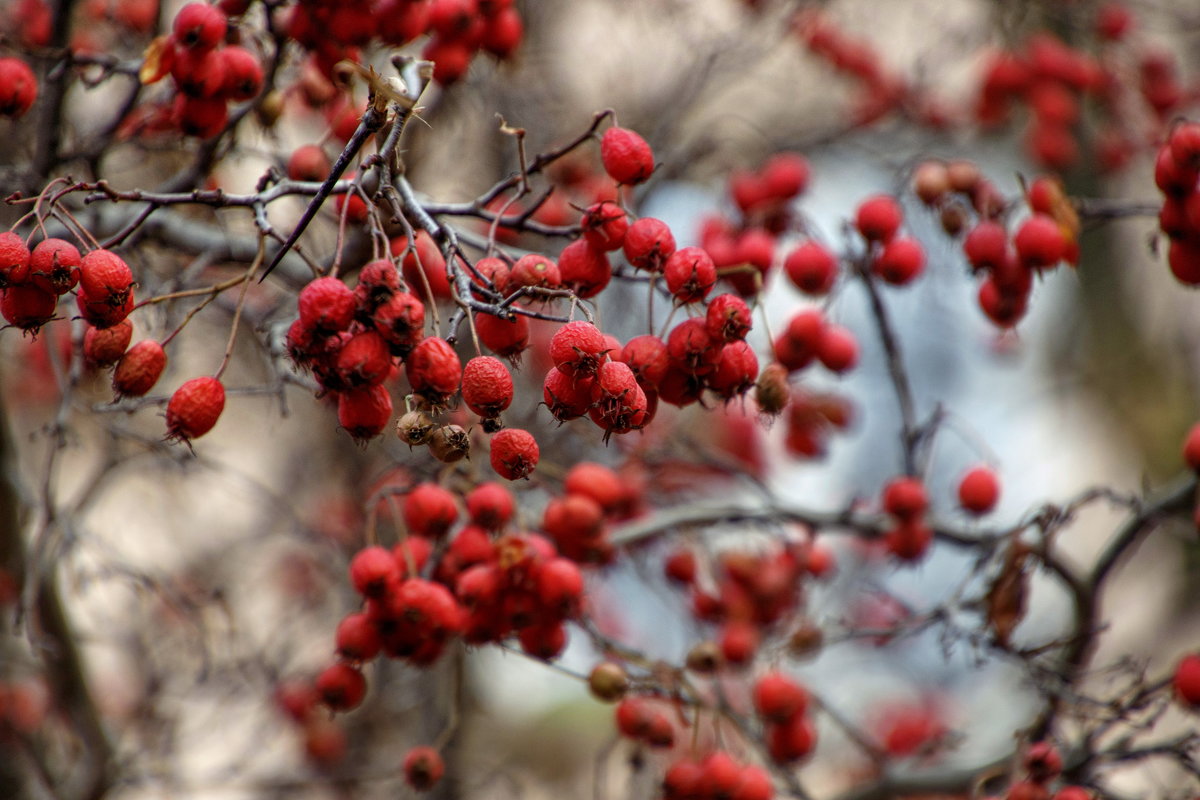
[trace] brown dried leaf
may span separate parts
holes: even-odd
[[[1004,565],[989,589],[986,598],[986,618],[998,644],[1008,646],[1011,635],[1025,615],[1028,590],[1028,574],[1025,568],[1030,549],[1023,543],[1014,539],[1006,553]]]

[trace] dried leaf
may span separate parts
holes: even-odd
[[[989,589],[986,598],[986,618],[998,644],[1008,646],[1011,635],[1025,615],[1028,590],[1028,574],[1025,568],[1030,549],[1023,543],[1014,539],[1006,553],[1004,565]]]
[[[169,74],[173,66],[175,55],[175,49],[170,37],[164,35],[158,37],[151,41],[144,51],[143,63],[139,71],[139,80],[144,85],[149,85],[157,82]]]

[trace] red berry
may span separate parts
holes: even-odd
[[[424,336],[425,312],[424,304],[412,293],[405,291],[392,291],[389,296],[374,308],[370,316],[370,323],[386,342],[391,354],[405,358]]]
[[[585,240],[596,250],[605,252],[621,249],[629,227],[630,227],[624,211],[617,204],[610,201],[605,201],[588,207],[583,215],[580,223]]]
[[[539,449],[536,440],[528,431],[512,428],[506,428],[493,435],[491,439],[490,463],[498,475],[509,480],[515,480],[528,477],[538,463]]]
[[[784,262],[784,269],[794,285],[803,292],[813,295],[823,295],[828,293],[832,288],[837,276],[838,266],[837,259],[826,247],[810,239],[790,252]]]
[[[202,436],[214,427],[224,408],[225,402],[225,390],[220,381],[215,378],[205,376],[192,379],[186,382],[175,391],[168,402],[166,414],[167,431],[170,438],[186,441]]]
[[[615,708],[614,713],[617,728],[620,733],[628,738],[641,739],[649,730],[654,712],[645,699],[637,697],[626,697],[619,702]]]
[[[858,363],[858,347],[857,342],[851,333],[846,329],[837,325],[826,325],[821,332],[820,338],[817,345],[817,357],[826,368],[836,373],[841,373],[852,369]]]
[[[165,351],[157,341],[145,340],[130,347],[121,357],[114,372],[112,381],[114,390],[118,397],[135,396],[143,396],[150,390],[160,377],[166,365]]]
[[[1030,745],[1024,756],[1024,764],[1030,778],[1035,782],[1044,783],[1057,777],[1062,771],[1062,757],[1057,747],[1051,742],[1039,741]]]
[[[341,657],[355,661],[366,661],[374,658],[380,652],[381,642],[377,626],[366,613],[352,613],[342,619],[335,632],[335,640],[337,652]]]
[[[176,97],[171,114],[175,124],[183,134],[203,139],[211,139],[221,132],[228,121],[228,108],[225,100],[220,98],[197,98],[181,94]]]
[[[58,298],[55,294],[45,291],[30,284],[10,286],[2,291],[0,298],[0,313],[8,323],[25,331],[35,333],[45,324],[53,319]]]
[[[31,253],[24,241],[19,235],[10,231],[0,233],[0,288],[13,285],[23,284],[28,280],[31,260]]]
[[[177,49],[171,63],[170,74],[180,91],[189,100],[208,100],[219,104],[223,107],[225,103],[223,92],[226,86],[226,63],[220,50],[199,50]]]
[[[1035,214],[1020,225],[1014,236],[1014,242],[1018,256],[1023,263],[1032,269],[1040,269],[1054,267],[1066,254],[1066,241],[1058,224],[1052,217],[1042,214]]]
[[[445,766],[442,758],[436,749],[428,746],[419,746],[411,749],[405,756],[403,766],[406,782],[416,791],[427,791],[437,784],[444,774]]]
[[[1173,684],[1176,696],[1181,703],[1193,709],[1200,708],[1200,653],[1191,653],[1184,656],[1177,665],[1173,677]]]
[[[856,227],[867,241],[882,242],[890,241],[900,227],[903,217],[900,207],[894,198],[888,195],[876,195],[865,200],[858,208],[856,214]]]
[[[550,342],[550,355],[558,370],[568,376],[577,378],[594,375],[607,356],[607,346],[603,336],[593,323],[583,321],[568,322],[554,334]]]
[[[559,280],[563,286],[573,289],[579,298],[589,298],[595,296],[608,285],[612,277],[612,267],[604,250],[599,248],[588,238],[577,240],[566,246],[560,254],[558,262]]]
[[[724,624],[720,632],[720,649],[725,660],[730,664],[741,665],[748,663],[753,657],[759,645],[760,637],[758,628],[751,623],[739,620],[733,620]]]
[[[224,64],[224,78],[219,94],[235,102],[244,102],[254,99],[260,92],[264,78],[262,68],[257,58],[245,48],[236,45],[223,48],[218,52]]]
[[[705,320],[707,332],[714,341],[730,342],[745,339],[752,326],[750,309],[742,298],[732,294],[722,294],[714,298],[709,302]]]
[[[387,341],[373,329],[352,334],[341,346],[337,353],[333,366],[341,384],[349,388],[363,388],[380,384],[391,374],[393,364]]]
[[[102,301],[110,297],[119,297],[128,292],[133,284],[133,275],[127,264],[116,254],[108,250],[100,249],[89,252],[80,261],[80,290],[96,301]]]
[[[995,506],[999,497],[1000,487],[999,482],[995,474],[991,469],[981,466],[972,469],[965,474],[961,480],[958,489],[958,495],[961,506],[971,514],[984,514],[990,512]]]
[[[516,49],[520,45],[524,32],[523,21],[515,8],[508,7],[486,17],[481,46],[485,50],[500,59],[507,59]]]
[[[562,279],[561,272],[555,261],[545,256],[533,253],[523,256],[515,262],[509,274],[507,288],[510,292],[522,287],[534,287],[555,288],[562,285]]]
[[[898,558],[905,561],[915,561],[920,559],[927,551],[933,539],[932,531],[920,521],[915,519],[903,519],[893,528],[886,532],[884,540],[887,550]]]
[[[497,355],[511,360],[519,358],[521,353],[528,347],[530,334],[528,319],[522,315],[515,315],[511,321],[489,314],[484,313],[474,316],[476,332],[482,344]]]
[[[721,348],[715,369],[705,377],[705,382],[707,387],[726,400],[746,393],[754,386],[759,370],[758,359],[753,349],[744,341],[734,341],[726,344]]]
[[[356,442],[364,442],[380,434],[390,422],[393,410],[393,403],[389,393],[382,385],[370,385],[338,393],[338,423]]]
[[[638,184],[649,178],[654,168],[654,159],[652,149],[641,136],[629,129],[614,126],[606,130],[602,137],[600,146],[601,158],[605,170],[616,182],[624,184]]]
[[[354,667],[344,663],[337,663],[327,668],[317,676],[314,684],[321,701],[334,711],[345,711],[357,707],[365,697],[366,689],[366,680],[360,671]]]
[[[766,721],[785,724],[797,716],[805,713],[808,701],[808,693],[793,679],[779,672],[773,671],[762,675],[754,684],[753,697],[756,710]]]
[[[768,159],[761,169],[760,176],[763,186],[767,193],[778,199],[784,200],[792,198],[804,192],[809,180],[810,168],[807,160],[801,154],[784,152],[777,154]]]
[[[716,281],[716,267],[711,256],[700,247],[683,247],[673,253],[662,269],[667,280],[667,287],[679,303],[699,302],[706,297]]]
[[[974,270],[993,269],[1005,262],[1008,249],[1008,240],[1006,231],[1000,224],[986,220],[981,222],[967,234],[962,245],[967,259]]]
[[[1200,423],[1196,423],[1189,431],[1185,439],[1183,447],[1183,458],[1188,467],[1196,472],[1200,472]]]
[[[0,116],[19,117],[25,114],[33,105],[37,97],[38,87],[36,77],[28,65],[17,57],[0,58]]]
[[[331,170],[332,166],[330,159],[319,145],[309,144],[298,147],[289,158],[286,169],[287,174],[290,179],[298,181],[318,182],[324,180]]]
[[[554,418],[560,422],[568,421],[579,417],[586,413],[591,403],[591,389],[592,377],[578,378],[569,375],[556,368],[550,368],[545,378],[543,388],[543,401]]]
[[[484,418],[496,417],[511,404],[513,397],[513,381],[511,375],[501,361],[491,356],[479,356],[468,361],[463,370],[462,385],[462,399],[472,411]]]
[[[426,482],[417,485],[405,497],[403,507],[403,518],[410,534],[436,540],[445,535],[458,517],[458,508],[453,493],[434,483]]]
[[[364,598],[381,599],[400,578],[400,571],[396,558],[391,551],[379,546],[370,546],[361,550],[350,560],[349,575],[352,585]]]
[[[58,295],[64,294],[74,287],[79,281],[82,259],[78,249],[68,242],[58,238],[48,238],[39,243],[32,252],[29,264],[29,278],[34,285],[43,290]]]
[[[512,518],[515,510],[515,503],[512,493],[501,484],[494,482],[485,482],[480,484],[467,495],[465,500],[468,513],[472,522],[488,530],[499,530]]]
[[[774,796],[774,786],[768,773],[761,767],[754,765],[745,765],[741,770],[738,783],[731,796],[731,800],[771,800]]]
[[[1173,162],[1186,170],[1193,170],[1200,169],[1200,122],[1187,121],[1177,124],[1172,130],[1167,142]]]
[[[902,476],[892,479],[885,487],[882,494],[882,505],[885,512],[901,520],[911,520],[922,516],[928,508],[928,497],[923,484],[918,478],[909,476]]]
[[[184,6],[175,17],[172,30],[174,39],[186,48],[201,50],[209,50],[216,47],[225,36],[227,24],[226,16],[217,8],[200,2],[193,2]]]
[[[659,338],[651,334],[642,334],[629,340],[616,358],[629,366],[638,382],[643,388],[656,389],[666,372],[669,365],[669,357],[666,344]]]
[[[795,371],[805,368],[816,358],[823,334],[828,326],[823,313],[818,309],[807,309],[796,314],[790,319],[787,326],[774,343],[775,355],[781,365],[789,371]]]
[[[664,573],[668,579],[684,585],[689,585],[693,583],[697,574],[697,563],[695,554],[691,549],[681,548],[675,550],[669,555],[664,563]]]
[[[580,495],[593,499],[606,514],[611,514],[617,511],[625,499],[625,486],[619,475],[613,470],[605,465],[593,462],[580,462],[573,466],[567,473],[564,479],[564,490],[569,495]]]
[[[873,271],[888,283],[899,286],[906,285],[921,274],[924,267],[925,255],[922,246],[914,239],[897,237],[888,242],[873,262]]]
[[[633,267],[653,272],[661,272],[666,262],[676,250],[676,242],[668,226],[657,218],[643,217],[632,224],[626,232],[623,243],[623,251],[626,258]]]
[[[413,390],[434,404],[442,404],[459,389],[462,376],[462,366],[457,354],[445,340],[439,337],[430,337],[422,340],[409,354],[405,362],[408,378]]]
[[[1126,6],[1119,2],[1106,2],[1097,10],[1095,24],[1097,34],[1103,38],[1112,41],[1118,41],[1124,38],[1132,28],[1134,22],[1132,14]]]
[[[104,329],[99,329],[89,325],[84,333],[83,354],[86,361],[94,367],[105,367],[115,365],[122,357],[128,348],[133,332],[133,324],[127,319],[111,327]]]
[[[769,725],[766,732],[767,746],[771,758],[777,763],[784,764],[801,760],[810,754],[816,745],[816,732],[809,719],[803,715],[797,715],[789,723]]]

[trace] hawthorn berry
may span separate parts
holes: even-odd
[[[676,250],[676,242],[668,226],[661,220],[649,217],[644,217],[631,224],[625,234],[622,247],[626,258],[631,266],[651,272],[661,272],[666,262]]]
[[[608,349],[602,333],[592,323],[584,321],[575,321],[564,324],[551,338],[549,350],[551,358],[559,371],[572,378],[588,377],[594,375],[601,364],[606,360]]]
[[[704,249],[697,247],[686,247],[675,251],[667,260],[663,268],[668,289],[679,304],[685,304],[702,301],[711,290],[717,279],[717,274],[713,259]]]
[[[601,139],[600,150],[603,167],[610,177],[622,184],[638,184],[649,178],[654,169],[654,159],[652,149],[640,135],[629,129],[614,126],[606,130]]]
[[[536,466],[539,458],[539,448],[532,434],[522,429],[506,428],[491,436],[490,463],[498,475],[509,480],[526,479]]]
[[[257,58],[245,48],[236,45],[225,47],[218,51],[223,63],[223,82],[219,92],[224,97],[236,102],[242,102],[253,100],[261,90],[264,78],[262,68]]]
[[[885,533],[884,542],[887,551],[903,561],[916,561],[922,558],[932,543],[933,537],[931,529],[917,519],[903,519]]]
[[[625,670],[618,664],[611,662],[601,662],[594,667],[589,674],[588,687],[593,696],[602,702],[611,703],[617,702],[623,697],[629,686],[629,679]]]
[[[442,758],[437,750],[428,746],[419,746],[413,748],[404,756],[403,769],[406,781],[415,791],[427,791],[436,785],[441,779],[444,774],[445,766]]]
[[[314,682],[315,688],[322,703],[335,711],[348,711],[360,705],[365,696],[367,686],[365,678],[359,670],[348,664],[339,662],[328,667],[318,675]]]
[[[527,317],[515,314],[511,321],[490,314],[482,313],[474,317],[475,329],[481,343],[498,356],[514,361],[519,360],[521,354],[529,345],[530,331]]]
[[[621,249],[630,226],[625,213],[617,204],[610,201],[604,201],[590,206],[585,210],[580,223],[585,241],[597,251],[606,252]]]
[[[136,397],[145,395],[159,379],[166,365],[166,355],[161,345],[157,341],[145,340],[132,346],[120,357],[113,375],[112,384],[117,397]]]
[[[924,249],[916,239],[896,237],[884,245],[872,264],[873,271],[889,284],[900,286],[907,285],[923,271],[925,259]]]
[[[583,416],[591,405],[591,385],[594,377],[579,378],[571,376],[553,366],[547,373],[543,386],[543,401],[551,415],[561,423]]]
[[[835,373],[841,373],[852,369],[858,363],[858,348],[857,341],[847,329],[837,325],[826,325],[821,332],[817,347],[816,356],[826,368]]]
[[[832,289],[837,277],[838,265],[836,257],[824,246],[810,239],[792,250],[784,260],[784,269],[792,283],[801,291],[811,295],[825,295]]]
[[[286,167],[286,173],[290,179],[298,181],[316,182],[325,180],[332,168],[332,164],[325,152],[319,145],[313,144],[299,146],[289,157]]]
[[[214,427],[224,408],[225,402],[225,388],[219,380],[212,377],[203,376],[191,379],[180,386],[172,395],[167,405],[166,420],[168,437],[186,442],[203,435]]]
[[[911,520],[922,516],[928,508],[928,497],[922,481],[918,478],[910,476],[902,476],[893,479],[885,486],[882,495],[882,506],[884,511],[900,520]]]
[[[387,426],[393,411],[393,406],[390,394],[382,385],[372,384],[344,391],[338,394],[338,424],[357,442],[364,442],[380,434]]]
[[[598,294],[610,283],[612,276],[612,267],[604,250],[596,247],[590,239],[583,238],[568,244],[559,255],[558,263],[559,279],[562,285],[574,290],[579,298],[589,298]]]
[[[959,484],[958,491],[959,502],[964,509],[973,514],[986,514],[994,508],[999,498],[1000,487],[999,482],[994,472],[986,466],[980,466],[969,470],[962,478]]]
[[[438,337],[429,337],[424,339],[414,347],[405,360],[407,376],[414,392],[422,396],[432,404],[437,405],[442,404],[460,388],[462,374],[462,365],[457,354],[445,339]]]
[[[398,582],[400,575],[397,561],[393,553],[380,546],[369,546],[359,551],[351,560],[349,567],[349,575],[351,583],[358,592],[366,598],[381,599],[390,589],[393,583]]]
[[[732,294],[721,294],[709,301],[706,314],[706,330],[714,341],[730,342],[744,339],[752,327],[751,312],[745,301],[739,296]]]
[[[0,288],[12,285],[24,284],[28,279],[31,260],[31,252],[19,235],[10,231],[0,233]]]
[[[875,195],[862,202],[856,212],[855,224],[861,235],[870,242],[886,243],[891,240],[899,228],[903,218],[900,207],[894,198],[888,195]]]
[[[805,713],[808,701],[808,693],[793,679],[777,671],[772,671],[761,676],[755,681],[753,689],[753,702],[758,713],[767,721],[777,723],[786,723],[795,717]]]
[[[127,319],[107,329],[99,329],[89,325],[84,333],[83,355],[88,364],[94,367],[104,367],[116,365],[128,348],[133,332],[133,324]]]
[[[434,483],[424,482],[414,487],[405,497],[403,504],[403,517],[408,530],[411,534],[431,539],[441,538],[448,532],[458,517],[458,507],[454,495],[448,490]]]
[[[368,615],[360,612],[350,614],[343,618],[336,628],[335,635],[336,650],[341,657],[354,661],[367,661],[373,659],[381,650],[381,642],[377,626]]]
[[[47,238],[38,244],[31,253],[29,264],[29,280],[41,290],[58,295],[64,294],[73,288],[79,281],[82,259],[78,249],[68,242],[57,238]]]
[[[174,40],[186,48],[204,51],[214,49],[226,35],[227,19],[219,8],[199,2],[191,2],[181,8],[174,20],[172,29]]]
[[[1200,653],[1190,653],[1183,656],[1177,665],[1173,677],[1173,685],[1176,697],[1184,705],[1193,709],[1200,708]]]
[[[513,397],[513,381],[511,375],[501,361],[491,356],[478,356],[468,361],[463,370],[462,381],[462,399],[472,411],[484,418],[495,418],[511,404]]]
[[[780,724],[769,724],[766,733],[768,753],[776,763],[785,764],[801,760],[810,754],[816,745],[816,730],[806,715],[797,715],[788,722]]]
[[[7,286],[0,294],[0,314],[10,324],[27,332],[36,334],[41,327],[53,319],[58,297],[56,295],[29,284]]]
[[[80,276],[79,285],[81,291],[96,301],[104,301],[111,297],[120,297],[129,291],[133,283],[132,271],[121,257],[107,249],[96,249],[83,256],[79,264]]]
[[[479,484],[467,494],[465,501],[469,517],[473,523],[485,529],[494,531],[503,528],[512,518],[515,511],[515,501],[511,492],[501,484],[489,481]]]
[[[0,116],[17,118],[27,113],[37,99],[38,85],[35,75],[28,65],[20,59],[12,57],[0,58]]]
[[[515,262],[509,273],[507,287],[510,292],[522,287],[531,287],[554,288],[561,286],[563,282],[560,269],[554,260],[540,254],[533,253],[523,256]]]

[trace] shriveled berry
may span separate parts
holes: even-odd
[[[592,695],[602,702],[613,703],[621,699],[629,687],[629,678],[624,668],[614,662],[601,662],[594,667],[589,675],[588,685]]]
[[[676,250],[676,242],[667,224],[657,218],[643,217],[632,224],[626,232],[622,247],[626,258],[633,267],[652,272],[661,272],[666,262]]]
[[[462,399],[472,411],[484,418],[496,417],[511,404],[513,397],[513,380],[508,370],[499,359],[489,356],[478,356],[468,361],[463,370],[462,381]]]
[[[170,438],[186,441],[202,436],[214,427],[224,408],[225,402],[225,389],[221,382],[213,377],[204,376],[191,379],[183,384],[172,394],[167,406],[166,417],[167,431]]]
[[[663,269],[668,288],[679,304],[684,304],[702,301],[708,294],[717,280],[716,268],[711,256],[704,249],[697,247],[686,247],[675,251],[667,261]]]
[[[601,139],[600,149],[602,163],[607,174],[619,183],[626,184],[638,184],[649,178],[654,168],[654,159],[652,149],[640,135],[629,129],[614,126],[605,131]]]
[[[113,389],[118,397],[135,396],[143,396],[150,390],[160,377],[166,365],[165,351],[157,341],[145,340],[130,347],[119,360],[113,375]]]
[[[443,463],[454,463],[468,456],[470,451],[470,438],[465,429],[457,425],[444,425],[435,428],[429,436],[428,445],[430,454]]]
[[[39,243],[32,252],[29,267],[29,278],[32,283],[42,290],[58,295],[65,294],[79,282],[79,270],[82,260],[80,253],[70,242],[56,238],[48,238]]]
[[[133,332],[133,324],[127,319],[113,326],[102,330],[89,325],[84,333],[83,353],[85,360],[94,367],[105,367],[115,365],[122,357],[128,348]]]
[[[493,435],[491,439],[490,462],[497,474],[509,480],[527,478],[539,461],[539,448],[532,434],[522,429],[506,428]]]
[[[442,404],[459,389],[462,376],[462,366],[458,356],[453,349],[442,337],[431,337],[422,340],[409,354],[405,362],[409,381],[414,391],[427,399],[431,404]]]
[[[606,358],[607,348],[603,335],[594,324],[584,321],[568,322],[555,333],[550,342],[550,355],[558,370],[571,377],[585,377],[593,375]]]
[[[24,284],[28,279],[31,260],[31,253],[24,241],[18,234],[10,231],[0,233],[0,288],[12,285]]]

